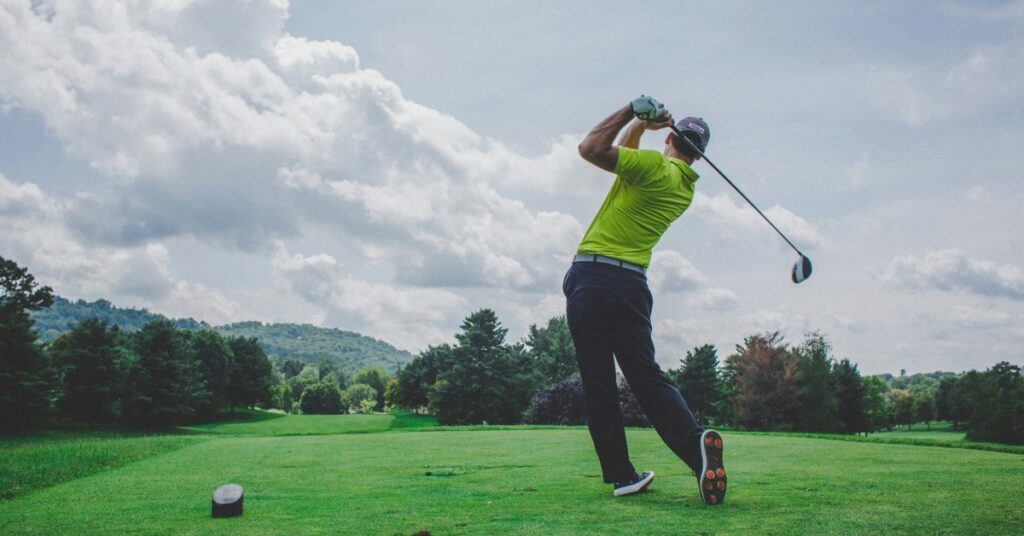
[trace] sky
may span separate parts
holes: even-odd
[[[671,368],[695,345],[715,344],[723,358],[752,333],[780,331],[794,345],[812,330],[827,334],[837,357],[851,359],[866,373],[982,370],[1003,359],[1020,364],[1024,337],[1024,188],[1024,2],[603,2],[180,0],[0,0],[0,255],[18,262],[62,297],[94,300],[217,324],[246,320],[307,323],[361,332],[414,352],[452,339],[466,315],[485,307],[496,311],[514,341],[565,310],[560,285],[573,253],[614,177],[580,160],[575,147],[590,128],[641,93],[657,96],[676,117],[702,116],[712,128],[708,154],[814,262],[814,275],[800,286],[788,281],[795,254],[703,161],[693,166],[700,175],[693,204],[657,245],[648,276],[655,298],[653,321],[658,361]],[[661,150],[665,134],[648,131],[641,147]]]

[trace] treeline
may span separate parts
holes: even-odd
[[[1024,378],[1019,367],[1003,362],[983,372],[971,371],[964,374],[938,373],[893,377],[889,375],[862,377],[854,364],[845,359],[836,360],[825,334],[809,333],[801,345],[789,348],[776,333],[750,336],[720,365],[715,347],[707,345],[690,350],[678,369],[669,369],[668,374],[680,387],[695,413],[707,422],[756,430],[784,430],[814,432],[867,433],[920,423],[928,427],[933,420],[948,420],[965,430],[971,439],[1024,444]]]
[[[551,318],[544,326],[532,325],[524,341],[511,343],[495,312],[485,308],[466,317],[453,344],[430,346],[392,376],[378,366],[364,367],[349,377],[339,360],[322,354],[314,365],[294,358],[272,363],[255,337],[225,336],[209,329],[182,329],[167,319],[152,320],[130,334],[97,318],[84,318],[46,345],[39,342],[29,313],[48,307],[54,298],[49,287],[39,287],[27,270],[0,256],[0,427],[20,427],[43,423],[55,416],[90,422],[121,423],[132,426],[164,426],[214,419],[223,409],[258,407],[310,414],[383,411],[393,407],[431,413],[443,424],[517,423],[584,424],[586,416],[573,345],[564,317]],[[1024,444],[1024,379],[1020,367],[1002,362],[982,372],[863,377],[851,361],[834,357],[826,335],[814,331],[797,346],[787,345],[777,333],[751,335],[721,362],[714,345],[692,348],[666,375],[677,384],[700,422],[746,429],[842,433],[865,433],[949,419],[972,439]],[[620,404],[627,425],[646,426],[647,420],[627,384],[620,380]]]
[[[366,367],[355,374],[351,384],[337,361],[323,355],[315,368],[295,359],[280,361],[276,370],[255,336],[225,336],[210,329],[182,328],[168,319],[152,319],[130,334],[95,317],[83,318],[47,344],[40,343],[29,312],[47,308],[54,300],[51,288],[37,285],[33,276],[14,262],[0,258],[0,429],[20,429],[46,424],[56,418],[96,424],[154,427],[201,422],[216,418],[223,411],[243,407],[277,408],[297,413],[334,413],[382,410],[389,373],[378,367]]]
[[[862,376],[854,362],[835,358],[826,335],[812,331],[800,345],[788,346],[778,333],[752,334],[721,363],[715,346],[703,345],[688,351],[678,367],[667,369],[667,375],[680,389],[700,422],[744,429],[859,434],[951,419],[974,439],[1024,444],[1024,378],[1019,367],[1002,362],[983,372],[972,371],[961,375],[941,373],[908,377]],[[457,344],[429,347],[399,372],[387,398],[390,405],[434,414],[442,424],[510,423],[585,424],[583,389],[576,370],[573,344],[564,318],[552,318],[545,327],[532,326],[524,342],[512,344],[505,342],[505,332],[493,311],[484,309],[467,317],[456,336]],[[626,424],[644,426],[647,422],[627,384],[620,379],[620,404]]]

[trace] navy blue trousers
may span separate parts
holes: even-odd
[[[575,347],[585,393],[589,429],[601,465],[604,481],[608,483],[629,481],[636,470],[630,461],[619,402],[615,368],[616,361],[646,415],[666,445],[690,468],[699,471],[701,467],[699,443],[703,428],[698,424],[680,392],[661,370],[655,359],[651,319],[653,300],[644,274],[611,265],[591,262],[574,262],[563,280],[563,291],[567,299],[567,319]]]

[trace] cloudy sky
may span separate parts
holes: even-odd
[[[565,309],[559,286],[568,261],[613,178],[579,160],[574,147],[594,124],[641,92],[658,96],[676,116],[701,115],[713,129],[709,154],[814,260],[815,274],[799,287],[787,281],[795,254],[702,162],[695,202],[658,245],[651,271],[659,361],[672,367],[692,346],[713,342],[725,355],[749,333],[780,330],[794,343],[811,329],[828,333],[839,357],[849,357],[867,373],[985,368],[1000,360],[1019,362],[1024,341],[1024,176],[1024,2],[577,2],[189,0],[0,0],[0,255],[15,260],[66,298],[96,299],[219,323],[251,319],[307,323],[360,331],[412,351],[450,339],[467,313],[485,306],[496,310],[514,338]],[[649,132],[642,145],[659,150],[664,135]]]

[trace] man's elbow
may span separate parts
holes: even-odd
[[[599,148],[585,142],[578,146],[579,155],[586,161],[602,169],[609,171],[613,171],[618,157],[617,147]]]
[[[578,145],[578,152],[581,157],[588,162],[595,163],[595,161],[600,159],[601,157],[607,150],[597,146],[593,143],[589,143],[585,140]]]
[[[588,157],[592,157],[593,153],[593,148],[585,141],[578,144],[578,154],[585,160],[590,161]]]

